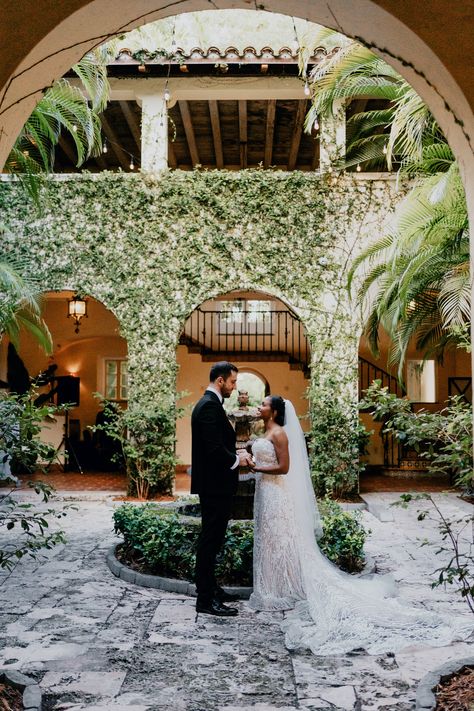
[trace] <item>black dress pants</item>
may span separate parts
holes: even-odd
[[[217,587],[215,571],[216,558],[223,544],[230,515],[233,496],[229,495],[211,496],[213,495],[200,495],[202,526],[197,545],[195,575],[196,589],[199,602],[208,603],[214,598]]]

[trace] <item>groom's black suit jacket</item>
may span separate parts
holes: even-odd
[[[194,407],[191,418],[192,440],[191,493],[203,495],[222,496],[232,496],[236,491],[238,483],[238,467],[231,469],[236,460],[236,437],[235,432],[226,415],[218,396],[208,389],[203,396]]]

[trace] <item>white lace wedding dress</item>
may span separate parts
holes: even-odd
[[[317,544],[314,530],[319,524],[313,520],[308,527],[308,489],[303,490],[301,475],[293,470],[292,460],[300,463],[302,452],[295,449],[296,444],[289,431],[290,469],[287,475],[274,475],[258,473],[258,466],[276,464],[277,460],[274,448],[270,440],[264,438],[254,441],[253,452],[257,470],[256,480],[254,526],[254,591],[249,602],[255,610],[289,610],[282,624],[288,649],[308,648],[318,655],[343,654],[357,648],[363,648],[372,654],[393,652],[412,644],[446,645],[457,639],[466,638],[473,630],[473,621],[462,618],[442,619],[437,615],[420,608],[406,607],[389,597],[394,595],[394,582],[383,576],[361,579],[341,571],[321,553]],[[312,504],[316,508],[314,494],[311,486]]]

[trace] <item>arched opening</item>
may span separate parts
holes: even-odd
[[[177,348],[177,360],[179,368],[176,390],[184,395],[179,404],[185,409],[184,416],[177,422],[177,453],[181,464],[178,471],[186,471],[191,460],[190,426],[189,420],[192,407],[201,396],[208,384],[211,364],[220,360],[229,360],[239,368],[241,380],[249,391],[254,382],[253,398],[256,400],[266,394],[279,394],[293,402],[305,429],[309,429],[308,406],[305,396],[309,381],[311,356],[309,342],[304,325],[289,306],[280,299],[260,291],[232,291],[205,301],[192,312],[186,321]],[[178,479],[178,491],[186,486],[186,479]],[[237,405],[237,393],[234,398]]]
[[[390,363],[390,340],[384,331],[380,328],[380,350],[378,358],[372,354],[364,337],[359,341],[359,399],[375,379],[392,394],[401,397],[408,397],[413,412],[425,411],[433,413],[442,410],[451,396],[460,396],[472,404],[472,375],[470,354],[466,350],[459,348],[447,350],[442,360],[427,357],[416,348],[416,344],[412,342],[407,352],[404,366],[403,383],[398,379],[397,366]],[[410,487],[429,485],[432,490],[445,487],[448,480],[445,473],[427,478],[427,460],[414,447],[404,446],[391,435],[383,432],[384,421],[374,421],[371,411],[361,411],[360,418],[367,430],[372,432],[364,460],[366,468],[360,479],[361,491],[396,489],[399,481],[401,488],[406,487],[406,478],[410,478]]]
[[[41,434],[42,439],[53,444],[58,450],[57,465],[52,467],[51,476],[59,476],[61,488],[100,488],[103,474],[102,488],[121,490],[126,488],[125,477],[118,473],[118,464],[112,459],[116,449],[102,433],[92,433],[91,427],[100,422],[102,408],[100,395],[124,408],[128,405],[127,341],[120,335],[119,323],[115,315],[96,299],[86,296],[84,300],[86,313],[77,319],[68,317],[75,294],[69,290],[44,293],[42,314],[52,336],[53,350],[51,355],[47,356],[30,334],[22,332],[18,353],[30,383],[37,385],[39,399],[59,406],[59,410],[54,422],[45,422]],[[3,339],[0,343],[1,380],[7,380],[8,343]],[[61,405],[70,405],[67,411],[61,411]]]

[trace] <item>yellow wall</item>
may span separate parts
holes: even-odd
[[[191,460],[191,441],[190,414],[193,406],[202,395],[208,385],[211,362],[202,362],[201,355],[197,354],[189,354],[186,346],[178,346],[177,357],[179,368],[177,383],[177,392],[188,391],[189,395],[183,398],[179,404],[186,408],[185,415],[177,422],[177,453],[181,463],[189,465]],[[291,370],[287,362],[241,362],[234,359],[234,363],[239,369],[252,371],[263,376],[269,383],[271,394],[281,396],[292,401],[298,415],[303,416],[307,414],[307,402],[304,398],[305,392],[309,383],[300,370]],[[307,430],[309,425],[307,420],[302,420],[303,429]]]
[[[31,377],[36,375],[53,363],[57,363],[56,375],[76,375],[80,377],[80,406],[71,410],[71,418],[80,420],[81,431],[89,425],[95,424],[95,417],[100,408],[98,400],[92,394],[96,392],[104,392],[104,358],[125,358],[127,354],[127,342],[119,335],[118,322],[115,316],[99,303],[91,299],[88,300],[88,318],[82,319],[79,334],[75,334],[73,321],[67,317],[67,294],[54,294],[47,297],[44,304],[43,316],[50,329],[53,339],[53,355],[48,358],[28,334],[23,334],[21,339],[20,354]],[[0,347],[0,362],[5,376],[6,342],[1,342]]]
[[[442,363],[435,363],[436,403],[414,403],[414,410],[424,409],[432,412],[441,410],[449,396],[448,385],[448,377],[471,377],[471,367],[470,354],[460,349],[446,352]],[[364,460],[371,465],[383,465],[383,446],[379,434],[381,427],[380,423],[375,423],[369,413],[361,413],[361,419],[367,430],[374,430],[370,443],[368,456]],[[380,356],[377,360],[370,352],[365,340],[361,339],[359,350],[359,355],[383,370],[396,376],[397,372],[396,367],[389,367],[387,363],[389,343],[387,335],[381,331],[380,338]],[[408,349],[407,359],[422,359],[422,356],[413,345]]]

